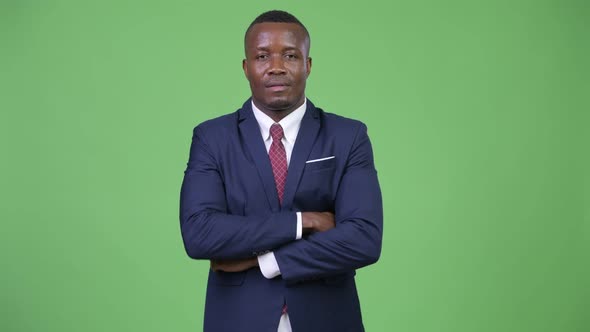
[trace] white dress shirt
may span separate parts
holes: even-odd
[[[303,104],[291,113],[278,122],[283,129],[284,135],[281,141],[285,148],[287,163],[289,165],[293,149],[297,136],[306,108],[306,99]],[[270,134],[270,127],[276,122],[265,114],[252,103],[252,107],[254,115],[258,123],[265,146],[268,154],[272,142]],[[281,274],[279,267],[273,252],[272,251],[265,254],[258,256],[258,263],[263,276],[269,279],[273,278]],[[278,331],[292,331],[287,313],[281,316],[279,324]],[[300,212],[296,212],[297,217],[296,240],[299,240],[302,236],[302,217]]]

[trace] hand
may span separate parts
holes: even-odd
[[[222,271],[225,272],[239,272],[247,270],[253,267],[258,266],[258,260],[256,256],[252,258],[236,260],[211,260],[211,269],[216,272]]]
[[[329,230],[335,227],[335,223],[334,214],[330,212],[301,212],[302,220],[303,234],[308,234],[314,232],[321,232]]]

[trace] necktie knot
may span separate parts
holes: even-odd
[[[274,123],[270,128],[270,134],[274,142],[275,141],[280,141],[284,136],[284,134],[283,129],[281,125],[277,123]]]

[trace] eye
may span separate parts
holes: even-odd
[[[266,54],[259,54],[257,55],[256,56],[256,60],[264,60],[268,59],[269,56]]]
[[[285,58],[290,59],[290,60],[297,59],[297,55],[295,54],[285,54]]]

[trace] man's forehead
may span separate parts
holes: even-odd
[[[246,41],[252,41],[274,37],[290,37],[300,39],[303,41],[307,38],[304,28],[299,25],[295,23],[264,22],[253,25],[249,31],[246,37]]]

